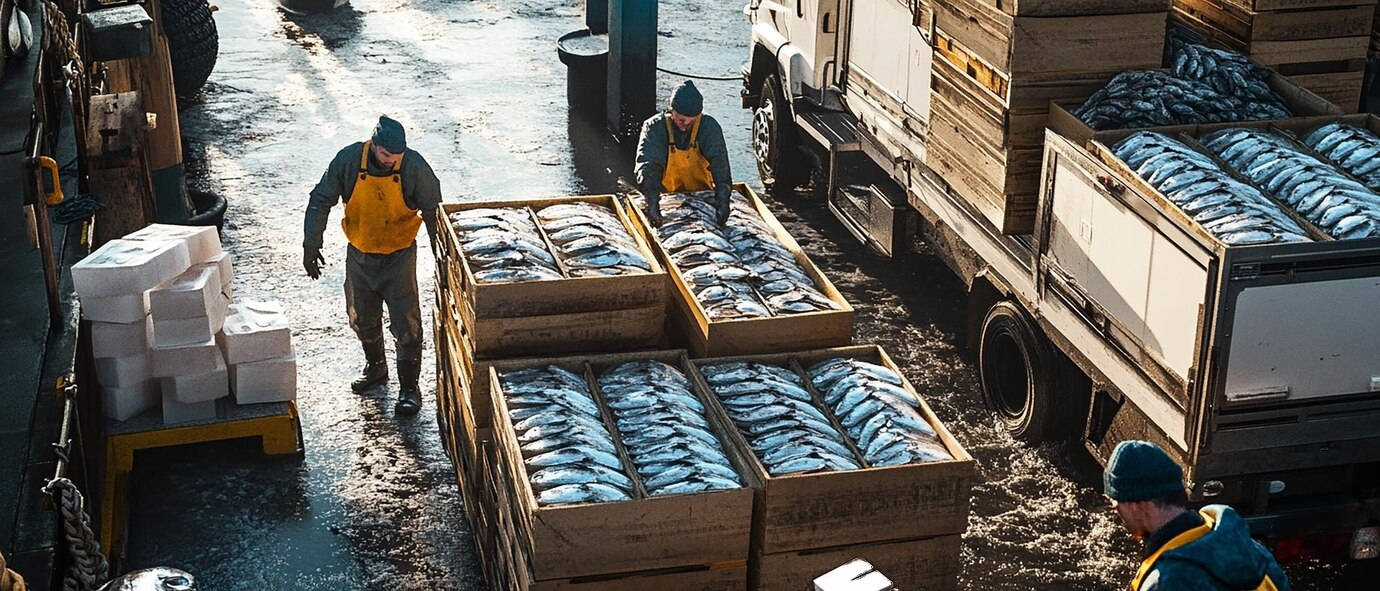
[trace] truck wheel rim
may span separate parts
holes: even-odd
[[[768,176],[772,171],[771,162],[769,158],[770,152],[772,128],[774,119],[774,104],[768,99],[755,111],[753,119],[753,143],[754,155],[761,170]]]

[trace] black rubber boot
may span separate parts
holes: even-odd
[[[362,343],[366,359],[366,363],[360,375],[351,384],[352,392],[361,393],[387,383],[388,375],[384,346],[381,341],[376,343]]]
[[[421,408],[422,402],[419,386],[420,360],[412,359],[398,359],[397,366],[400,387],[398,400],[395,406],[395,412],[399,415],[411,416],[417,414]]]

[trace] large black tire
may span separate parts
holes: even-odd
[[[772,195],[779,197],[790,194],[807,180],[810,172],[809,163],[801,149],[799,132],[791,116],[789,104],[785,99],[778,76],[772,74],[764,81],[759,97],[758,105],[754,110],[752,128],[752,147],[762,183]]]
[[[988,408],[996,413],[1004,428],[1018,439],[1032,443],[1069,438],[1067,417],[1059,416],[1056,357],[1047,340],[1015,304],[1003,301],[996,304],[990,309],[983,322],[978,360],[983,396]]]
[[[168,42],[176,95],[185,98],[193,97],[201,90],[214,68],[218,53],[218,32],[207,0],[161,0],[160,7],[163,29]]]

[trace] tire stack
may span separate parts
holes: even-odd
[[[175,92],[180,99],[195,96],[203,87],[215,66],[218,53],[218,32],[212,16],[212,10],[207,0],[160,0],[160,11],[163,32],[168,43],[173,73]]]

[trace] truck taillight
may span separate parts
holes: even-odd
[[[1279,562],[1287,562],[1312,559],[1324,562],[1341,562],[1348,558],[1352,543],[1352,534],[1341,534],[1323,537],[1309,537],[1305,538],[1287,537],[1276,538],[1273,549],[1273,554]]]

